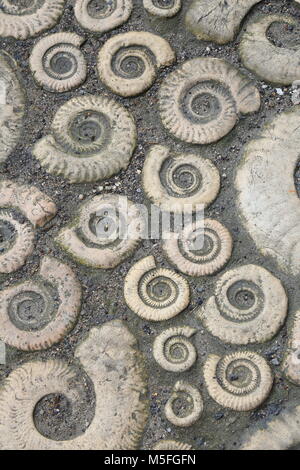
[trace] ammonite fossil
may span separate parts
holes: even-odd
[[[273,383],[273,376],[270,368],[265,359],[258,354],[250,351],[240,351],[220,357],[215,355],[209,355],[203,369],[204,378],[210,396],[219,404],[224,407],[239,411],[248,411],[257,408],[268,396],[271,390]]]
[[[143,182],[144,190],[147,196],[152,202],[163,210],[181,213],[187,211],[196,211],[211,204],[217,196],[220,188],[220,177],[219,172],[215,165],[208,160],[194,153],[173,153],[168,147],[160,145],[155,145],[150,148],[146,158],[143,170]]]
[[[155,359],[162,368],[168,371],[175,372],[182,372],[191,368],[194,364],[197,358],[197,353],[196,349],[189,339],[198,331],[194,328],[185,326],[183,327],[172,327],[164,331],[155,338],[153,345],[153,355]]]
[[[180,11],[182,4],[181,5],[181,0],[143,0],[143,4],[145,9],[151,14],[155,16],[166,18],[169,18],[174,16]]]
[[[238,32],[241,22],[251,8],[262,0],[210,0],[208,3],[207,0],[193,0],[187,12],[186,19],[186,23],[187,29],[191,31],[198,39],[202,40],[213,41],[219,44],[224,44],[233,40]]]
[[[192,276],[201,276],[210,275],[221,269],[229,261],[232,251],[232,238],[228,230],[222,224],[215,220],[211,219],[204,219],[186,225],[181,232],[166,234],[162,241],[162,248],[171,263],[177,267],[182,273]]]
[[[137,206],[125,197],[112,194],[105,194],[107,195],[96,196],[84,203],[79,210],[78,214],[70,225],[62,229],[56,238],[56,242],[71,256],[78,262],[85,265],[96,268],[108,269],[113,268],[120,264],[134,252],[142,238],[144,227],[144,220]]]
[[[51,128],[52,133],[38,141],[33,148],[33,154],[48,172],[65,178],[72,183],[91,182],[108,178],[127,167],[136,144],[136,130],[134,121],[131,115],[123,106],[112,99],[97,95],[87,95],[73,98],[60,107],[56,113]]]
[[[34,361],[23,364],[13,371],[3,383],[0,393],[0,449],[7,450],[109,450],[132,450],[136,449],[148,418],[148,402],[141,397],[146,393],[146,377],[141,354],[136,348],[136,340],[121,321],[115,320],[89,331],[87,339],[76,348],[75,355],[93,383],[96,399],[94,419],[84,433],[70,440],[52,440],[43,436],[36,427],[34,421],[34,410],[39,401],[46,396],[54,393],[64,395],[72,406],[78,395],[77,391],[78,387],[75,380],[76,375],[74,367],[60,360]]]
[[[281,282],[265,269],[256,265],[244,265],[228,271],[221,276],[216,284],[214,294],[197,312],[199,318],[206,328],[215,336],[225,342],[235,344],[247,344],[268,341],[276,334],[285,321],[288,308],[288,299]]]
[[[300,79],[300,44],[290,47],[279,47],[275,45],[268,39],[267,34],[270,27],[276,23],[284,23],[293,26],[298,25],[298,21],[294,18],[290,16],[280,15],[272,15],[268,14],[256,18],[252,23],[248,24],[240,42],[239,49],[239,53],[244,66],[256,74],[265,81],[276,84],[290,85],[295,81]]]
[[[240,114],[247,114],[257,111],[260,106],[260,96],[256,87],[234,67],[223,59],[209,58],[196,58],[186,62],[165,78],[159,92],[159,106],[162,123],[171,134],[183,141],[196,144],[206,144],[218,141],[232,130],[238,121]]]
[[[190,290],[187,281],[181,276],[169,269],[161,268],[157,268],[155,260],[153,256],[149,256],[137,262],[129,271],[126,276],[124,286],[124,294],[125,300],[129,308],[140,317],[152,321],[160,321],[167,320],[174,317],[180,313],[189,305],[190,297]]]
[[[133,7],[132,0],[77,0],[75,4],[74,11],[76,19],[83,28],[96,33],[104,33],[113,29],[125,23],[129,18]]]
[[[256,245],[263,255],[274,257],[280,267],[290,274],[300,274],[300,242],[299,238],[300,228],[300,203],[295,186],[294,174],[299,157],[300,135],[300,107],[294,107],[288,111],[281,114],[272,119],[263,129],[259,136],[247,145],[237,172],[236,183],[238,194],[237,205],[242,217],[242,221]]]
[[[137,95],[145,91],[152,86],[156,78],[157,71],[160,67],[171,65],[175,60],[175,54],[168,42],[161,37],[151,33],[142,31],[137,32],[133,31],[114,36],[107,41],[105,43],[99,51],[97,64],[99,76],[102,82],[115,93],[125,97]]]
[[[63,12],[65,0],[24,0],[17,2],[14,0],[0,0],[0,37],[12,37],[16,39],[26,39],[36,35],[54,26],[59,19]]]
[[[178,381],[174,386],[171,396],[165,406],[165,414],[167,419],[174,425],[180,427],[188,427],[192,425],[197,421],[198,421],[203,411],[203,402],[201,394],[197,388],[183,381]]]
[[[80,47],[85,40],[84,38],[74,33],[69,33],[63,32],[49,35],[39,40],[32,50],[29,61],[30,66],[33,76],[37,83],[49,91],[58,92],[64,92],[79,86],[86,79],[87,71],[86,61],[80,49]]]
[[[6,159],[12,152],[14,150],[20,139],[22,131],[23,119],[25,111],[25,97],[20,79],[20,75],[17,64],[9,54],[2,50],[0,52],[0,163],[6,160]]]
[[[0,292],[0,339],[11,346],[27,351],[34,351],[48,348],[53,344],[59,342],[73,327],[77,320],[81,303],[81,287],[73,271],[66,265],[53,258],[45,257],[41,262],[39,274],[36,278],[8,287]]]

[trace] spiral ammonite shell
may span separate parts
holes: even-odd
[[[263,357],[256,353],[248,351],[240,351],[220,357],[215,355],[209,356],[204,366],[203,370],[205,382],[210,396],[220,405],[237,411],[248,411],[257,408],[268,396],[271,390],[273,383],[273,378],[271,370],[269,366]]]
[[[137,206],[124,196],[119,196],[112,194],[105,194],[107,195],[96,196],[82,205],[77,216],[69,226],[61,230],[55,241],[74,258],[79,263],[95,268],[108,269],[113,268],[121,263],[133,253],[142,239],[144,227],[144,220]]]
[[[163,238],[162,245],[163,250],[171,263],[177,267],[182,273],[192,276],[201,276],[210,275],[221,269],[229,261],[232,251],[232,238],[228,230],[222,224],[215,220],[211,219],[203,219],[189,224],[184,227],[181,233],[172,233],[168,234]]]
[[[192,450],[192,446],[186,443],[181,442],[173,440],[162,440],[158,442],[153,446],[152,450],[176,450],[181,451],[188,450]]]
[[[66,0],[28,0],[24,2],[18,2],[18,4],[12,0],[0,0],[0,37],[12,37],[16,39],[26,39],[36,35],[54,26],[62,14]]]
[[[39,40],[32,50],[29,61],[31,71],[37,83],[49,91],[58,92],[64,92],[77,87],[85,81],[87,73],[87,68],[85,59],[79,48],[86,39],[74,33],[64,33],[56,33],[45,37]]]
[[[227,343],[236,344],[248,344],[268,341],[276,334],[285,321],[288,308],[288,299],[281,282],[265,269],[256,265],[246,265],[228,271],[221,276],[217,282],[214,294],[198,311],[198,317],[206,328],[215,336]]]
[[[133,31],[115,36],[107,40],[99,52],[97,64],[100,80],[115,93],[125,97],[138,95],[151,87],[155,80],[157,74],[157,70],[161,67],[171,65],[175,60],[175,54],[168,42],[161,37],[151,33],[142,31],[138,32]]]
[[[190,143],[201,144],[206,144],[218,141],[233,129],[239,118],[239,114],[246,114],[258,111],[260,104],[260,96],[256,87],[234,67],[223,59],[209,58],[196,58],[186,62],[165,78],[159,92],[159,106],[162,123],[169,132],[180,140]]]
[[[74,9],[75,16],[80,25],[87,30],[97,33],[103,33],[111,30],[121,25],[127,21],[131,14],[133,6],[131,0],[77,0]]]
[[[0,291],[0,339],[11,346],[26,351],[34,351],[48,348],[53,344],[59,342],[73,327],[76,322],[81,303],[81,287],[73,271],[66,265],[53,258],[45,257],[41,263],[39,275],[34,279],[17,284]]]
[[[277,47],[268,39],[267,34],[268,30],[273,23],[284,23],[290,25],[297,25],[298,21],[294,18],[290,16],[280,15],[272,15],[271,14],[258,16],[252,23],[248,24],[240,42],[239,49],[240,56],[245,67],[253,72],[265,81],[276,84],[286,85],[290,85],[295,81],[300,79],[300,47]]]
[[[148,418],[148,402],[141,397],[146,393],[147,378],[143,365],[143,355],[137,350],[135,338],[121,321],[117,320],[103,324],[103,326],[91,329],[86,340],[76,348],[75,355],[93,383],[96,399],[94,419],[82,435],[69,440],[52,440],[40,434],[34,423],[34,411],[37,404],[43,397],[55,393],[64,395],[72,406],[78,396],[78,385],[76,386],[76,368],[60,360],[53,360],[30,362],[24,364],[15,369],[4,382],[0,392],[0,449],[7,450],[122,450],[133,450],[137,448]]]
[[[201,394],[197,388],[183,381],[178,381],[174,386],[171,396],[166,404],[165,409],[165,414],[167,419],[174,425],[180,427],[188,427],[194,424],[200,417],[203,411],[203,402]],[[182,400],[185,404],[185,406],[182,406],[183,410],[178,412],[176,409],[176,404]]]
[[[125,279],[124,288],[124,295],[126,303],[130,309],[140,317],[150,321],[163,321],[174,317],[183,311],[189,305],[190,297],[190,292],[189,285],[183,277],[171,270],[163,268],[157,268],[155,260],[153,256],[149,256],[137,262],[128,272]]]
[[[196,329],[187,326],[185,327],[173,327],[166,330],[159,334],[154,341],[153,348],[153,356],[160,366],[164,369],[171,372],[182,372],[191,368],[197,359],[197,352],[195,347],[189,340],[190,337],[194,335],[197,331]]]
[[[167,211],[181,213],[187,210],[197,211],[197,206],[203,205],[206,207],[214,201],[218,194],[220,187],[220,177],[219,172],[215,165],[208,160],[203,158],[196,154],[188,153],[173,153],[168,147],[160,145],[153,145],[147,155],[143,170],[143,182],[144,190],[148,198],[156,205]]]
[[[22,85],[20,79],[20,75],[17,64],[9,54],[1,50],[0,53],[0,105],[1,109],[0,114],[0,163],[6,160],[7,157],[12,153],[19,141],[21,136],[25,109],[25,97]]]
[[[48,172],[65,178],[71,183],[93,182],[108,178],[127,167],[136,145],[136,127],[132,116],[122,105],[107,97],[96,95],[88,95],[73,98],[60,107],[56,113],[52,125],[52,134],[43,138],[36,143],[32,151],[33,155],[39,160],[41,164]]]
[[[182,5],[180,0],[143,0],[143,4],[145,9],[151,14],[155,16],[167,18],[175,16],[180,10]]]
[[[27,258],[32,254],[34,247],[34,232],[32,226],[27,222],[19,222],[10,211],[0,209],[0,273],[10,273],[18,269],[23,266]]]

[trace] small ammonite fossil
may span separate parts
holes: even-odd
[[[87,68],[85,59],[79,48],[86,39],[74,33],[69,33],[63,32],[49,35],[39,40],[33,48],[29,60],[30,68],[34,78],[39,85],[50,91],[57,92],[64,92],[79,86],[85,81],[87,73]]]
[[[112,194],[106,194],[104,195],[96,196],[84,203],[79,210],[78,214],[70,225],[62,229],[56,238],[56,242],[78,262],[85,265],[95,268],[108,269],[113,268],[121,263],[133,253],[142,239],[144,228],[144,219],[138,207],[124,196],[120,196]]]
[[[108,178],[127,167],[136,145],[136,127],[132,116],[128,110],[113,99],[98,95],[87,95],[73,98],[60,107],[54,117],[51,128],[51,134],[39,140],[34,146],[32,153],[49,173],[63,177],[71,183],[92,182]]]
[[[228,230],[218,221],[211,219],[202,219],[188,224],[178,233],[172,233],[164,234],[162,245],[163,250],[171,263],[177,267],[182,273],[192,276],[201,276],[210,275],[221,269],[229,261],[232,251],[232,238]]]
[[[271,26],[276,23],[283,23],[287,25],[294,26],[298,25],[298,20],[290,16],[280,15],[272,15],[268,14],[259,16],[247,26],[240,43],[239,48],[239,53],[245,67],[253,72],[265,81],[275,84],[286,85],[290,85],[295,81],[300,79],[300,44],[289,47],[278,46],[274,44],[268,39],[267,34]]]
[[[84,28],[95,33],[104,33],[113,29],[125,23],[129,18],[131,14],[133,6],[131,0],[77,0],[74,7],[75,16],[79,24]]]
[[[186,443],[181,442],[173,440],[161,440],[154,445],[152,449],[155,450],[176,450],[181,451],[188,450],[192,450],[192,446]]]
[[[43,398],[53,394],[63,395],[72,408],[78,399],[80,387],[76,376],[77,368],[59,359],[51,359],[44,362],[40,360],[28,362],[16,368],[2,384],[0,392],[0,449],[9,450],[116,450],[124,449],[133,450],[137,448],[148,419],[148,403],[144,396],[146,392],[147,377],[143,362],[143,356],[137,348],[137,341],[122,321],[116,320],[90,330],[86,339],[76,348],[75,356],[93,384],[96,397],[94,419],[82,434],[70,440],[52,440],[41,434],[35,424],[34,413],[36,406]]]
[[[175,372],[182,372],[190,369],[194,364],[197,358],[197,353],[196,349],[189,339],[198,331],[194,328],[186,326],[184,327],[172,327],[164,331],[155,338],[153,345],[153,355],[155,359],[162,368],[168,371]]]
[[[201,394],[197,388],[184,381],[178,381],[174,386],[171,396],[165,406],[165,414],[167,419],[174,425],[180,427],[188,427],[192,425],[197,421],[198,421],[203,411],[203,402]]]
[[[107,41],[99,51],[97,64],[100,80],[115,93],[125,97],[134,96],[139,94],[151,87],[155,80],[157,75],[157,70],[161,67],[171,65],[175,60],[175,54],[168,42],[161,37],[151,33],[142,31],[138,32],[133,31],[114,36]]]
[[[199,57],[186,62],[165,78],[159,92],[159,109],[163,125],[172,135],[185,142],[197,144],[207,144],[218,141],[232,130],[238,121],[240,114],[246,114],[256,112],[260,107],[260,96],[256,87],[234,67],[223,59]]]
[[[208,299],[206,303],[198,309],[197,314],[204,326],[215,336],[227,343],[238,344],[246,344],[264,342],[272,339],[284,322],[287,314],[288,306],[288,299],[281,282],[265,269],[256,265],[244,265],[225,272],[216,283],[214,295]]]
[[[143,184],[144,190],[147,196],[152,202],[163,210],[179,213],[185,212],[196,211],[211,204],[217,196],[220,188],[220,175],[218,170],[214,164],[198,155],[194,153],[173,153],[170,148],[160,145],[154,145],[150,149],[146,157],[143,172]]]
[[[12,0],[0,0],[0,37],[12,37],[16,39],[26,39],[30,37],[35,36],[44,31],[53,27],[59,19],[63,12],[65,0],[24,0],[20,1]]]
[[[241,22],[251,8],[262,0],[209,0],[193,0],[187,12],[186,19],[186,23],[187,29],[191,31],[198,39],[202,40],[213,41],[219,44],[224,44],[233,40],[238,32]]]
[[[209,355],[203,369],[204,378],[210,396],[220,405],[237,411],[248,411],[256,408],[263,403],[270,393],[273,383],[273,377],[271,369],[264,358],[258,354],[250,351],[240,351],[220,357],[215,355]]]
[[[17,64],[9,54],[2,50],[0,52],[0,106],[1,110],[0,115],[0,163],[5,161],[15,148],[20,140],[23,125],[23,121],[25,110],[25,97],[23,87],[21,83],[20,74]]]
[[[143,0],[143,4],[145,9],[152,15],[165,18],[169,18],[175,16],[180,10],[182,5],[181,0]]]
[[[73,271],[66,265],[53,258],[45,257],[41,262],[39,274],[34,278],[12,286],[0,291],[0,339],[10,346],[26,351],[35,351],[49,348],[53,344],[59,342],[73,327],[77,320],[81,303],[81,287]]]
[[[157,268],[155,260],[153,256],[149,256],[137,262],[128,272],[125,278],[124,289],[124,294],[125,300],[129,308],[140,317],[150,321],[163,321],[174,317],[183,311],[189,305],[190,297],[190,291],[188,282],[181,276],[170,269],[162,268]]]

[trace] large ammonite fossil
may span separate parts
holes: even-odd
[[[151,33],[142,31],[138,32],[133,31],[117,35],[109,39],[102,47],[99,52],[97,65],[100,78],[103,83],[115,93],[125,97],[137,95],[145,91],[151,87],[156,78],[158,69],[163,66],[171,65],[175,60],[175,54],[168,42],[161,37]]]
[[[10,346],[27,351],[39,350],[48,348],[53,344],[59,342],[73,327],[77,320],[81,303],[81,287],[73,271],[66,265],[53,258],[46,257],[42,259],[39,274],[33,279],[8,287],[0,292],[0,339]]]
[[[129,308],[140,317],[152,321],[160,321],[167,320],[174,317],[180,313],[189,305],[190,297],[190,292],[189,285],[185,279],[170,269],[162,268],[157,268],[155,260],[153,256],[149,256],[137,262],[129,271],[126,276],[124,286],[124,294],[125,300]]]
[[[260,95],[255,86],[243,75],[229,63],[222,59],[210,58],[196,58],[186,62],[165,78],[159,92],[159,106],[162,123],[171,134],[183,141],[196,144],[208,144],[219,140],[230,132],[236,124],[239,118],[239,114],[247,114],[257,111],[260,106]]]
[[[180,427],[188,427],[192,425],[197,421],[198,421],[203,411],[203,402],[201,394],[197,388],[184,381],[178,381],[174,386],[171,396],[165,406],[165,414],[167,419],[174,425]]]
[[[281,282],[265,269],[256,265],[245,265],[226,272],[217,281],[214,294],[197,312],[200,320],[209,331],[223,341],[234,344],[247,344],[268,341],[275,335],[283,324],[287,315],[288,303],[287,296]]]
[[[192,276],[203,276],[213,274],[222,268],[229,261],[232,251],[232,238],[228,230],[222,224],[215,220],[211,219],[204,219],[186,225],[181,232],[165,234],[162,243],[163,250],[171,263],[177,267],[182,273]]]
[[[34,155],[48,172],[64,177],[72,183],[91,182],[108,178],[127,167],[136,144],[136,129],[134,121],[131,115],[122,105],[107,97],[95,95],[89,95],[73,98],[60,107],[56,113],[51,127],[52,135],[48,135],[37,142],[32,151]]]
[[[215,355],[209,356],[204,366],[203,371],[205,382],[210,395],[219,405],[238,411],[248,411],[257,408],[268,396],[271,390],[273,383],[273,377],[271,369],[264,358],[258,354],[250,351],[240,351],[220,357]]]
[[[164,369],[171,372],[182,372],[190,369],[194,364],[197,358],[197,352],[195,347],[189,339],[192,336],[198,331],[194,328],[185,326],[183,327],[172,327],[164,331],[155,338],[153,345],[153,355],[158,364]]]
[[[144,229],[144,219],[137,206],[125,197],[112,194],[105,194],[107,195],[96,196],[82,205],[78,214],[70,225],[62,229],[56,238],[56,242],[78,262],[85,265],[96,268],[108,269],[113,268],[120,264],[134,252],[142,238]]]
[[[143,0],[143,4],[145,9],[151,14],[155,16],[166,18],[169,18],[174,16],[180,11],[182,4],[181,5],[181,0]]]
[[[10,55],[4,51],[0,51],[0,163],[6,160],[7,157],[12,153],[19,141],[21,136],[23,121],[25,110],[25,98],[22,85],[21,84],[19,71],[16,63]]]
[[[77,0],[74,9],[75,16],[80,25],[87,30],[97,33],[104,33],[113,29],[121,25],[127,21],[133,9],[132,0]]]
[[[34,247],[34,228],[37,226],[42,226],[48,221],[55,216],[57,208],[50,198],[32,186],[21,185],[9,180],[0,180],[0,273],[10,273],[18,269],[23,266],[27,258],[32,254]]]
[[[290,85],[295,81],[300,79],[300,44],[289,47],[280,47],[275,45],[268,39],[267,34],[270,27],[276,23],[283,23],[292,26],[299,25],[298,20],[290,16],[280,15],[273,15],[267,14],[256,18],[252,23],[248,24],[240,42],[239,51],[244,66],[256,74],[265,81],[276,84]]]
[[[5,450],[121,450],[133,450],[137,448],[148,418],[148,402],[142,398],[146,391],[146,377],[141,353],[136,349],[136,340],[121,321],[116,320],[90,330],[86,340],[76,348],[75,355],[93,383],[96,399],[94,418],[83,434],[72,439],[59,441],[50,439],[39,432],[34,420],[35,408],[43,398],[51,394],[61,394],[66,398],[71,407],[75,407],[82,388],[77,376],[77,368],[60,360],[35,361],[26,363],[15,369],[3,383],[0,392],[0,449]]]
[[[163,210],[181,213],[187,211],[196,211],[211,204],[217,196],[220,188],[220,177],[219,172],[215,165],[208,160],[194,153],[173,153],[168,147],[160,145],[153,145],[147,155],[143,170],[143,182],[144,190],[147,196],[152,202]]]
[[[63,32],[53,34],[45,37],[39,40],[32,50],[29,61],[30,66],[33,76],[37,83],[49,91],[58,92],[65,92],[80,85],[86,79],[87,71],[85,58],[79,48],[86,39],[74,33],[69,33]]]
[[[0,37],[13,37],[16,39],[25,39],[38,34],[45,30],[49,29],[54,26],[62,14],[66,0],[23,0],[19,1],[13,0],[0,0]]]

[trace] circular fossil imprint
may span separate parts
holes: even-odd
[[[20,75],[17,64],[9,54],[1,50],[0,53],[0,163],[5,161],[8,156],[10,155],[17,145],[20,139],[22,131],[23,121],[25,110],[25,97],[20,79]]]
[[[192,446],[188,444],[181,442],[173,440],[162,440],[158,442],[153,446],[152,450],[181,450],[179,451],[188,450],[192,450]]]
[[[4,382],[0,392],[0,450],[87,450],[91,449],[100,450],[132,450],[136,449],[148,418],[148,403],[140,397],[146,392],[146,375],[142,363],[142,355],[136,348],[136,340],[121,321],[115,320],[89,331],[87,339],[76,348],[75,355],[93,383],[96,397],[96,402],[94,419],[83,434],[71,440],[58,441],[47,438],[38,432],[34,422],[34,409],[42,398],[50,394],[57,393],[64,395],[72,405],[77,398],[76,387],[76,369],[60,360],[29,362],[15,369]]]
[[[182,5],[180,0],[143,0],[143,4],[145,9],[151,14],[155,16],[167,18],[175,16],[180,10]]]
[[[186,14],[186,23],[187,29],[191,31],[198,39],[202,40],[213,41],[219,44],[224,44],[233,40],[238,32],[241,22],[251,8],[262,0],[210,0],[208,3],[207,0],[193,0]]]
[[[120,196],[109,194],[96,196],[82,205],[78,215],[68,227],[62,229],[56,239],[57,243],[81,264],[96,268],[108,269],[113,268],[120,264],[134,252],[142,238],[144,227],[144,220],[140,213],[138,207],[124,196]]]
[[[149,256],[137,262],[128,272],[125,278],[124,289],[124,295],[126,303],[130,309],[140,317],[150,321],[163,321],[174,317],[183,311],[189,305],[190,297],[190,291],[188,283],[184,278],[173,271],[163,268],[157,268],[155,260],[153,256]]]
[[[79,86],[86,79],[87,71],[86,63],[83,55],[79,48],[85,39],[74,33],[56,33],[45,37],[39,40],[32,50],[29,61],[31,71],[38,84],[48,90],[56,92],[64,92]]]
[[[153,348],[153,355],[155,359],[162,368],[168,371],[175,372],[182,372],[191,368],[197,359],[197,352],[193,344],[189,340],[190,337],[194,335],[197,331],[196,329],[187,326],[185,327],[173,327],[166,330],[159,334],[154,341]]]
[[[197,312],[199,318],[206,328],[215,336],[225,342],[235,344],[245,344],[263,342],[272,339],[284,322],[287,314],[288,306],[288,299],[281,282],[265,269],[256,265],[246,265],[227,271],[217,281],[214,294]]]
[[[36,279],[17,284],[0,291],[0,337],[6,344],[25,351],[34,351],[48,348],[53,344],[58,342],[73,328],[80,310],[81,296],[81,287],[72,270],[66,265],[53,258],[46,257],[42,259],[39,274]]]
[[[300,44],[296,47],[278,47],[271,42],[267,37],[267,33],[270,27],[276,23],[283,23],[294,26],[299,25],[298,20],[290,16],[280,15],[268,15],[258,16],[252,23],[248,24],[240,42],[239,49],[240,56],[245,67],[255,73],[262,79],[271,83],[285,85],[290,85],[295,81],[300,79]]]
[[[134,31],[114,36],[107,41],[105,43],[99,51],[97,64],[100,80],[115,93],[125,97],[138,95],[151,87],[155,80],[157,74],[157,70],[161,67],[171,65],[175,60],[175,54],[168,42],[161,37],[154,34],[142,31],[137,32]]]
[[[16,39],[26,39],[30,37],[35,36],[44,31],[53,27],[61,16],[65,5],[65,0],[37,0],[17,2],[14,0],[0,0],[0,37],[12,37]]]
[[[64,177],[71,183],[93,182],[108,178],[127,167],[136,145],[136,128],[132,115],[121,105],[107,97],[95,95],[86,96],[73,98],[60,107],[56,113],[52,123],[52,134],[40,139],[35,145],[32,152],[46,170],[50,173]]]
[[[165,234],[162,243],[163,250],[171,263],[177,267],[182,273],[192,276],[201,276],[210,275],[216,272],[224,266],[228,261],[232,252],[232,239],[230,233],[222,224],[215,220],[211,219],[204,219],[186,225],[180,233],[171,233]]]
[[[246,114],[258,111],[260,104],[260,96],[256,87],[251,82],[229,63],[222,59],[210,58],[196,58],[186,62],[165,78],[159,92],[159,109],[163,125],[173,135],[184,142],[199,144],[206,144],[218,141],[232,130],[236,124],[240,114]]]
[[[204,379],[210,396],[220,405],[238,411],[248,411],[257,408],[268,396],[271,390],[273,383],[273,378],[271,370],[269,366],[263,357],[256,353],[248,351],[241,351],[229,354],[222,357],[214,355],[209,356],[203,368]]]
[[[0,209],[0,273],[10,273],[17,270],[24,265],[27,258],[32,254],[34,247],[34,232],[32,226],[27,222],[20,223],[10,211]]]
[[[187,153],[173,154],[168,147],[160,145],[153,145],[147,155],[143,170],[143,184],[145,193],[149,199],[163,210],[181,213],[185,211],[197,211],[201,205],[207,206],[212,203],[217,196],[220,188],[220,177],[219,172],[215,165],[208,160],[203,158],[196,154]]]
[[[294,175],[299,158],[300,136],[300,106],[295,106],[288,111],[280,114],[271,120],[263,129],[259,136],[247,145],[238,169],[235,184],[238,192],[237,205],[241,215],[242,221],[256,245],[263,255],[274,257],[280,267],[289,274],[297,275],[300,271],[300,242],[299,238],[300,228],[300,203],[295,186]]]
[[[131,14],[133,6],[132,5],[132,0],[77,0],[74,9],[75,16],[80,25],[87,30],[97,33],[104,33],[113,29],[121,25],[127,21]]]
[[[165,406],[165,414],[167,419],[174,425],[180,427],[188,427],[194,424],[200,417],[203,411],[203,401],[199,390],[195,387],[183,381],[178,381],[174,386],[171,396]]]

